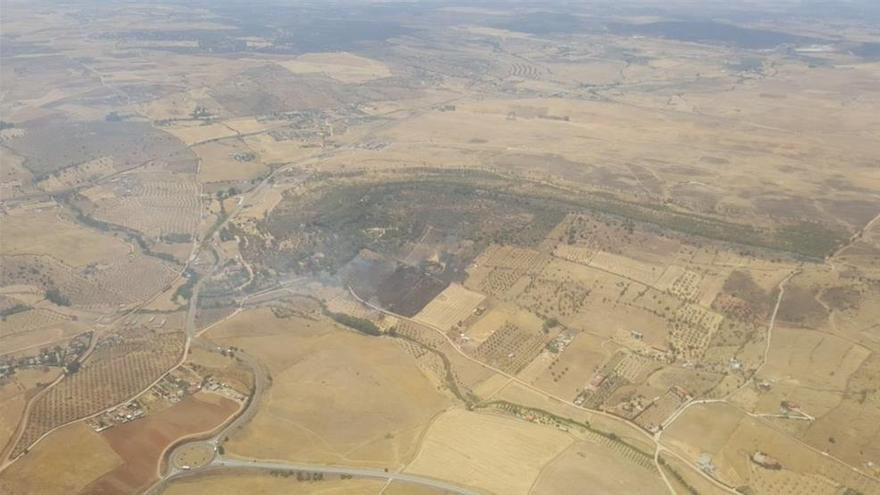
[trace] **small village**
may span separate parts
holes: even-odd
[[[56,345],[50,348],[40,348],[37,354],[13,354],[0,356],[0,381],[13,376],[18,370],[32,368],[65,368],[66,372],[73,373],[78,369],[79,360],[90,344],[93,332],[86,332],[73,338],[64,346]]]
[[[142,418],[178,403],[199,392],[216,394],[233,400],[239,403],[245,403],[249,397],[214,376],[203,377],[190,366],[184,365],[174,370],[166,375],[148,390],[135,399],[113,408],[87,420],[87,424],[97,433]]]

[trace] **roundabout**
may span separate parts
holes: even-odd
[[[214,445],[208,442],[202,441],[184,444],[174,449],[170,457],[170,462],[174,470],[188,470],[201,468],[210,464],[214,459],[216,455],[216,450]]]

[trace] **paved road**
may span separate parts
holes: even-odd
[[[235,351],[235,356],[247,367],[251,370],[254,376],[254,390],[246,403],[243,411],[232,421],[207,441],[218,447],[222,445],[226,438],[236,430],[249,422],[257,412],[259,404],[269,384],[269,373],[261,363],[253,357],[242,351]],[[192,346],[201,348],[210,351],[218,352],[219,347],[201,337],[192,339]]]
[[[198,468],[186,470],[177,469],[173,464],[169,462],[168,470],[159,482],[146,491],[146,495],[158,495],[173,481],[183,478],[192,477],[215,471],[233,469],[249,469],[311,472],[406,482],[434,488],[462,495],[479,495],[479,492],[468,489],[440,480],[409,474],[366,468],[312,464],[268,462],[269,461],[229,459],[218,455],[208,465]],[[235,356],[254,373],[254,391],[240,414],[220,431],[206,440],[193,440],[197,443],[207,442],[216,448],[221,447],[226,438],[236,430],[249,422],[256,413],[263,395],[269,384],[269,373],[258,360],[242,351],[235,351]],[[213,352],[220,352],[220,347],[203,337],[195,337],[188,326],[191,334],[190,346]],[[168,459],[173,458],[174,452],[188,442],[177,447],[170,453]],[[198,291],[194,290],[191,302],[197,300]]]
[[[462,495],[481,495],[481,493],[444,481],[416,475],[376,469],[314,464],[284,463],[242,460],[218,457],[211,463],[211,467],[224,468],[241,468],[266,470],[295,471],[340,475],[350,475],[356,477],[398,481],[421,485]]]
[[[368,468],[300,463],[288,463],[224,458],[218,455],[208,465],[198,468],[187,470],[175,470],[145,492],[145,495],[159,495],[174,481],[216,472],[241,469],[246,470],[276,471],[318,473],[334,475],[345,475],[360,478],[368,478],[404,482],[433,488],[460,495],[483,495],[482,493],[441,480],[405,473]]]

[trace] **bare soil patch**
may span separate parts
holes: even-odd
[[[169,408],[141,419],[117,426],[100,434],[125,463],[99,478],[81,493],[91,495],[120,495],[138,492],[156,478],[158,465],[161,456],[165,449],[178,439],[188,435],[209,431],[224,423],[238,408],[238,404],[231,400],[225,399],[204,401],[196,394],[185,399]]]

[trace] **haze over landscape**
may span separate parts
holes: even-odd
[[[220,0],[98,1],[0,0],[0,495],[231,495],[235,494],[536,495],[617,494],[880,495],[880,3],[873,0],[373,1]]]

